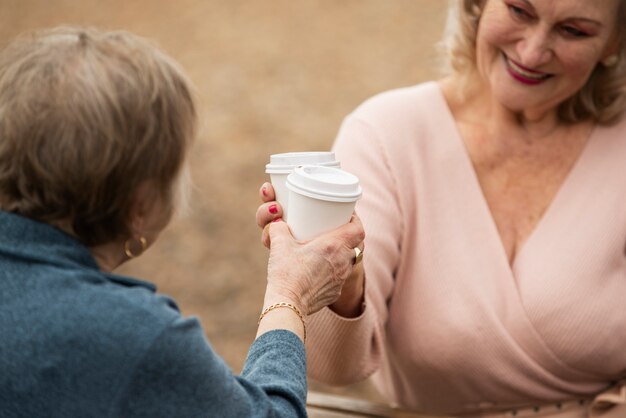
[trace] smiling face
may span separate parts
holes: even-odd
[[[477,68],[482,79],[489,85],[491,93],[500,104],[514,112],[534,112],[540,114],[555,110],[559,104],[573,95],[583,87],[598,63],[616,50],[615,29],[615,18],[620,0],[486,0],[480,20],[477,37]]]

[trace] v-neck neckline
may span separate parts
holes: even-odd
[[[461,155],[467,176],[470,190],[469,194],[478,204],[481,215],[480,222],[488,228],[488,239],[494,240],[494,247],[498,249],[498,258],[505,266],[511,277],[515,278],[518,265],[523,259],[527,258],[532,249],[532,243],[538,239],[559,210],[564,205],[563,201],[567,196],[574,185],[577,174],[588,158],[596,136],[597,126],[593,127],[581,151],[550,201],[540,218],[526,238],[519,247],[511,261],[510,261],[493,215],[473,164],[457,122],[451,110],[440,85],[435,82],[438,95],[445,109],[445,117],[449,119],[452,135],[449,135],[453,148]]]

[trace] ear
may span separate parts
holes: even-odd
[[[620,61],[619,50],[620,46],[618,41],[613,45],[609,45],[600,60],[600,62],[603,66],[608,68],[614,66]]]
[[[154,206],[155,196],[154,186],[148,181],[143,181],[134,191],[131,204],[129,211],[129,227],[133,235],[139,236],[145,231]]]
[[[614,33],[609,41],[606,46],[601,58],[601,61],[604,60],[613,55],[618,55],[620,51],[621,45],[621,41],[620,37],[618,33]]]

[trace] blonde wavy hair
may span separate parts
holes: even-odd
[[[602,124],[609,124],[619,119],[626,110],[626,25],[626,0],[620,0],[619,11],[616,17],[616,25],[619,42],[618,62],[615,66],[607,67],[600,63],[596,67],[587,82],[579,92],[561,104],[558,110],[559,117],[563,122],[573,123],[591,119]],[[472,83],[476,76],[476,38],[483,4],[487,0],[451,0],[447,32],[444,47],[447,52],[448,70],[463,80],[467,91],[471,91]]]
[[[135,190],[144,182],[154,183],[159,198],[172,212],[181,187],[181,178],[185,178],[185,159],[196,130],[196,110],[190,84],[178,65],[151,42],[126,32],[105,32],[90,28],[63,27],[22,35],[0,52],[0,209],[49,223],[64,222],[85,245],[97,245],[130,236],[128,216]]]

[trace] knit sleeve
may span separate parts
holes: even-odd
[[[311,317],[308,326],[309,337],[307,341],[309,370],[311,377],[330,384],[350,384],[366,378],[378,368],[384,337],[384,328],[388,317],[387,306],[394,284],[394,274],[398,264],[402,227],[401,207],[397,198],[397,188],[384,147],[374,129],[367,123],[355,117],[348,117],[341,126],[334,148],[343,169],[354,174],[359,178],[363,191],[363,196],[357,204],[356,211],[364,225],[366,235],[363,264],[365,275],[365,306],[362,315],[357,318],[344,318],[326,308]]]
[[[225,417],[306,417],[305,402],[307,388],[306,379],[306,362],[303,345],[296,335],[286,330],[276,330],[263,334],[252,344],[241,376],[234,376],[226,364],[212,349],[205,337],[199,322],[195,319],[178,318],[169,325],[154,342],[134,370],[127,387],[121,390],[117,411],[112,411],[112,416],[136,417],[201,417],[214,416]]]

